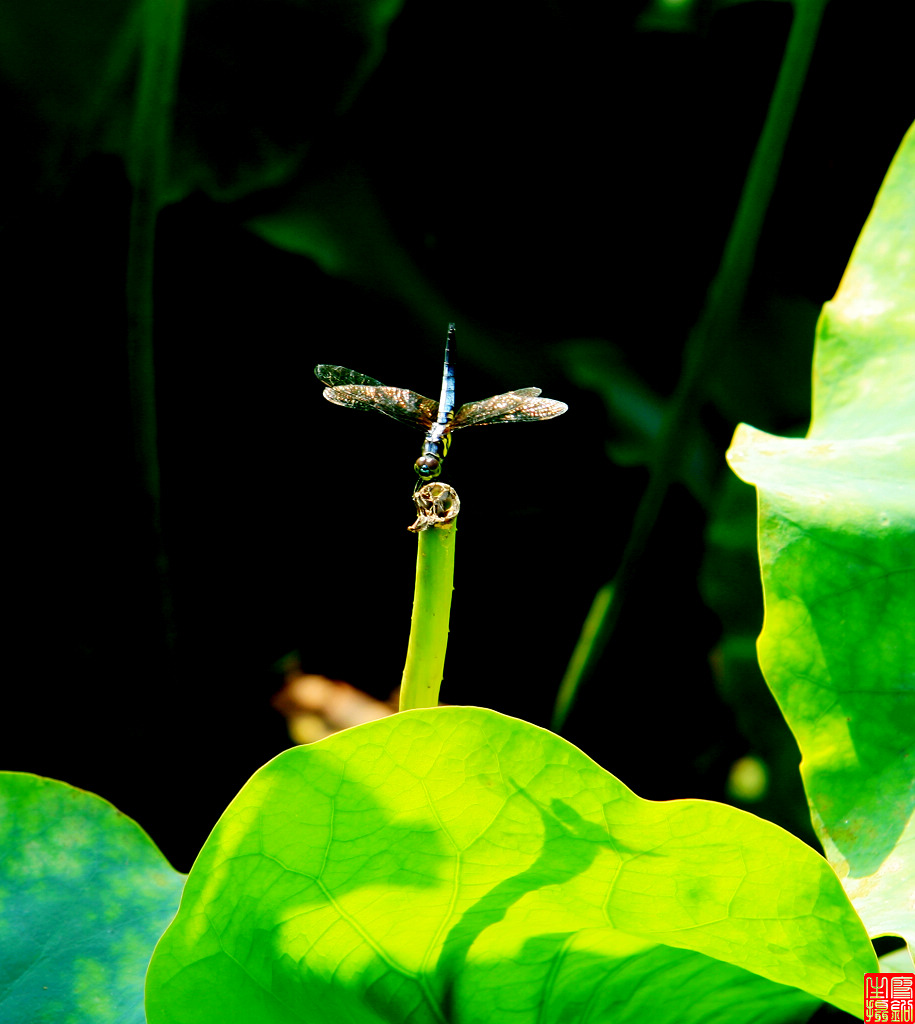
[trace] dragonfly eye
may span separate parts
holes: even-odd
[[[416,473],[423,479],[430,480],[438,476],[441,470],[441,466],[439,458],[433,455],[425,454],[416,459],[415,466]]]

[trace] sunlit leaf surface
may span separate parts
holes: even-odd
[[[915,943],[915,471],[915,133],[910,131],[890,170],[834,300],[826,304],[818,325],[814,377],[814,417],[807,439],[782,439],[743,426],[738,431],[728,458],[737,474],[758,487],[760,552],[765,592],[765,625],[758,645],[762,669],[803,751],[802,772],[815,824],[825,851],[872,935],[898,934]]]
[[[877,966],[863,927],[828,864],[809,847],[774,825],[726,805],[695,800],[643,801],[568,742],[535,726],[478,708],[437,708],[392,716],[280,754],[253,777],[225,812],[191,871],[179,914],[156,950],[147,985],[149,1024],[201,1024],[236,1019],[264,1024],[374,1022],[608,1021],[699,1022],[798,1021],[806,1019],[820,997],[852,1011],[861,1004],[861,975]]]
[[[0,1021],[24,1024],[144,1024],[143,980],[155,943],[175,913],[186,876],[174,871],[141,828],[102,799],[63,783],[27,774],[0,772]]]

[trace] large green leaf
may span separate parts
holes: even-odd
[[[828,856],[872,935],[899,934],[915,944],[915,491],[915,132],[910,131],[890,170],[834,300],[826,304],[818,324],[814,374],[814,417],[807,439],[781,439],[741,425],[728,456],[734,470],[758,489],[760,554],[765,594],[765,624],[758,644],[761,666],[803,753],[802,772],[815,826]]]
[[[144,1024],[143,987],[145,972],[155,943],[176,911],[185,877],[174,871],[141,828],[101,798],[56,781],[27,774],[0,772],[0,1021],[21,1024]]]
[[[220,1024],[229,1018],[265,1024],[375,1022],[581,1022],[617,1021],[696,1022],[801,1021],[818,998],[857,1013],[862,1003],[862,975],[877,968],[870,944],[834,873],[816,852],[778,827],[732,807],[698,800],[643,801],[571,744],[537,727],[478,708],[437,708],[395,715],[280,754],[253,777],[222,816],[191,871],[178,915],[156,949],[146,986],[149,1024]]]

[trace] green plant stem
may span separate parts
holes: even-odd
[[[146,0],[140,11],[140,65],[135,106],[127,155],[128,172],[133,186],[126,277],[126,303],[128,323],[127,352],[128,377],[135,455],[153,541],[160,610],[167,646],[171,646],[174,635],[172,601],[162,523],[153,334],[153,285],[156,221],[167,183],[173,106],[176,92],[184,24],[186,0]]]
[[[693,427],[703,396],[706,374],[718,353],[731,335],[744,298],[767,208],[776,182],[783,153],[810,62],[827,0],[795,0],[793,21],[766,119],[749,167],[735,217],[724,247],[721,263],[706,296],[704,307],[686,342],[683,371],[667,411],[650,470],[649,482],[639,505],[616,577],[597,593],[558,691],[551,725],[554,730],[561,730],[583,683],[590,677],[611,637],[672,480],[676,477],[684,447],[683,440]]]
[[[438,706],[448,638],[451,601],[453,589],[455,521],[419,532],[414,597],[409,641],[401,688],[399,707],[401,711]]]

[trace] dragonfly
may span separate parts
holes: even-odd
[[[387,386],[373,378],[341,366],[322,364],[315,367],[315,375],[325,386],[324,399],[342,407],[378,412],[410,427],[422,429],[425,433],[421,452],[414,464],[415,472],[423,483],[438,477],[450,445],[452,432],[469,426],[547,420],[565,413],[568,407],[564,402],[539,397],[542,390],[531,386],[462,405],[455,413],[455,379],[452,358],[456,334],[455,323],[450,323],[447,330],[441,393],[438,402],[410,390]]]

